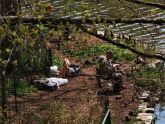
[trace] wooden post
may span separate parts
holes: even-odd
[[[70,33],[69,26],[68,28],[65,24],[64,35],[64,39],[65,41],[69,40],[69,37]]]
[[[96,87],[101,88],[102,88],[101,83],[100,76],[96,76]],[[98,68],[96,66],[96,75],[99,75]]]

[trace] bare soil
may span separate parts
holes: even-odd
[[[34,108],[42,104],[48,103],[52,101],[58,101],[60,100],[66,103],[67,105],[68,106],[74,110],[78,109],[79,107],[84,105],[89,106],[89,98],[86,97],[90,94],[86,94],[89,89],[93,92],[95,96],[93,97],[97,98],[97,100],[100,106],[100,108],[102,108],[102,106],[97,95],[98,90],[96,87],[96,79],[95,77],[85,76],[77,76],[79,77],[69,78],[69,83],[66,85],[61,86],[60,88],[55,90],[51,92],[47,91],[39,91],[35,93],[28,94],[24,96],[17,97],[18,111],[20,115],[23,110],[24,106],[33,106]],[[130,78],[126,76],[126,72],[123,78],[123,89],[119,92],[121,93],[115,93],[117,94],[111,92],[111,87],[108,86],[106,81],[102,81],[103,89],[104,90],[109,92],[109,93],[105,95],[108,97],[109,101],[109,105],[112,118],[114,124],[121,124],[125,123],[125,119],[129,114],[131,112],[137,109],[138,105],[138,101],[137,99],[139,94],[138,94],[133,82]],[[82,70],[83,73],[91,75],[94,75],[96,71],[95,66],[92,66],[88,67],[84,67]],[[15,102],[14,96],[11,96],[8,100],[8,108],[13,111],[14,111],[15,106],[14,102]],[[122,71],[125,72],[128,67],[129,69],[129,67],[128,63],[124,62],[120,65]],[[59,51],[55,50],[53,53],[60,56],[62,60],[66,57],[66,56]],[[74,59],[75,58],[69,58],[72,62],[79,63],[81,63],[79,61]],[[102,110],[103,109],[99,109],[97,113],[94,114],[102,114]]]
[[[80,76],[73,78],[69,78],[69,83],[66,85],[61,86],[60,88],[55,90],[51,92],[47,91],[39,91],[36,93],[34,93],[19,97],[17,97],[18,106],[18,110],[20,114],[22,110],[23,111],[24,106],[34,106],[32,107],[38,106],[42,104],[48,103],[52,101],[58,101],[60,100],[66,103],[67,103],[67,105],[71,107],[78,108],[82,105],[89,104],[87,101],[87,95],[83,93],[85,92],[89,89],[92,89],[96,94],[97,92],[96,85],[96,81],[95,77],[81,76]],[[116,124],[120,124],[124,123],[126,116],[130,114],[128,112],[136,110],[138,106],[138,101],[135,99],[138,98],[138,94],[137,94],[132,81],[125,77],[123,84],[123,91],[122,89],[120,93],[115,93],[117,94],[111,93],[111,91],[111,87],[108,86],[106,81],[102,81],[104,90],[109,90],[110,92],[109,94],[107,94],[109,100],[109,104],[112,118],[114,123]],[[82,71],[87,74],[91,75],[95,74],[95,66],[94,66],[83,69]],[[14,101],[14,97],[10,97],[12,98],[8,98],[8,103],[11,109],[12,105],[13,107],[12,111],[15,107]],[[102,110],[98,113],[102,114]],[[99,107],[102,107],[101,103]]]

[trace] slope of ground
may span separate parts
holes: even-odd
[[[99,101],[101,100],[97,94],[99,90],[96,87],[96,79],[95,77],[87,76],[77,76],[79,77],[72,78],[68,78],[69,82],[67,85],[62,86],[58,89],[55,90],[51,92],[47,91],[38,91],[37,93],[33,93],[23,96],[17,97],[18,111],[19,115],[15,117],[15,124],[19,123],[21,124],[25,123],[26,119],[31,123],[35,123],[36,120],[31,118],[28,114],[28,118],[24,119],[23,113],[29,108],[27,107],[29,107],[35,110],[36,109],[40,106],[53,102],[55,103],[60,101],[60,102],[64,103],[67,107],[67,111],[71,111],[72,115],[72,118],[68,117],[66,122],[60,122],[63,123],[82,123],[86,124],[87,123],[91,123],[95,124],[100,122],[102,120],[103,110],[103,101]],[[126,76],[126,71],[129,67],[129,63],[125,62],[120,63],[121,72],[125,72],[123,78],[123,88],[120,93],[115,94],[111,92],[112,87],[108,86],[107,81],[102,80],[103,92],[105,91],[104,95],[108,97],[109,101],[109,103],[112,119],[115,124],[120,124],[124,123],[125,120],[129,113],[134,111],[137,109],[138,103],[136,99],[137,99],[139,94],[135,93],[137,92],[135,88],[131,79]],[[94,66],[90,66],[88,67],[84,67],[82,68],[82,72],[89,75],[95,75],[96,71],[96,67]],[[13,111],[14,111],[15,106],[14,101],[14,97],[11,96],[8,100],[8,108]],[[57,50],[53,50],[53,54],[58,55],[62,61],[66,57],[63,53],[63,52]],[[66,56],[71,60],[71,62],[80,64],[80,61],[72,57],[73,58]],[[92,44],[98,43],[95,38],[93,41],[92,39]],[[43,112],[39,113],[41,117]],[[78,122],[76,118],[80,118]]]
[[[49,103],[53,101],[61,101],[65,103],[72,111],[76,111],[77,109],[81,109],[82,111],[80,112],[83,116],[89,114],[89,116],[94,116],[97,117],[96,115],[98,114],[102,115],[102,108],[101,101],[99,101],[97,94],[98,89],[96,89],[96,81],[95,77],[81,76],[77,76],[79,77],[71,78],[69,79],[69,83],[66,85],[62,86],[58,89],[52,92],[44,91],[38,91],[40,92],[30,94],[20,97],[17,98],[18,106],[18,110],[20,114],[24,111],[25,106],[30,106],[34,108],[38,108],[36,107],[41,105]],[[132,81],[125,77],[124,80],[123,84],[124,88],[123,89],[120,93],[116,94],[112,93],[107,94],[107,95],[109,99],[109,104],[112,118],[115,124],[120,124],[124,123],[124,120],[131,110],[132,111],[136,110],[138,106],[138,103],[136,99],[137,94]],[[87,74],[91,75],[95,74],[95,66],[94,66],[83,69],[82,71]],[[14,101],[13,97],[12,97],[8,99],[9,107],[13,106],[14,108]],[[102,85],[107,88],[105,89],[111,91],[111,87],[107,86],[107,82],[102,81]],[[94,115],[90,115],[90,114],[89,110],[93,110],[92,114]],[[93,118],[95,117],[90,117]]]

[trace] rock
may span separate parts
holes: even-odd
[[[154,100],[152,101],[158,102],[160,100],[158,99],[160,98],[156,97],[151,98]]]
[[[147,103],[143,103],[139,105],[138,108],[139,111],[143,111],[146,107],[147,109]]]

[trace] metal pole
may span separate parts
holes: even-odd
[[[110,109],[108,109],[102,122],[102,124],[111,124],[111,118],[110,113]]]

